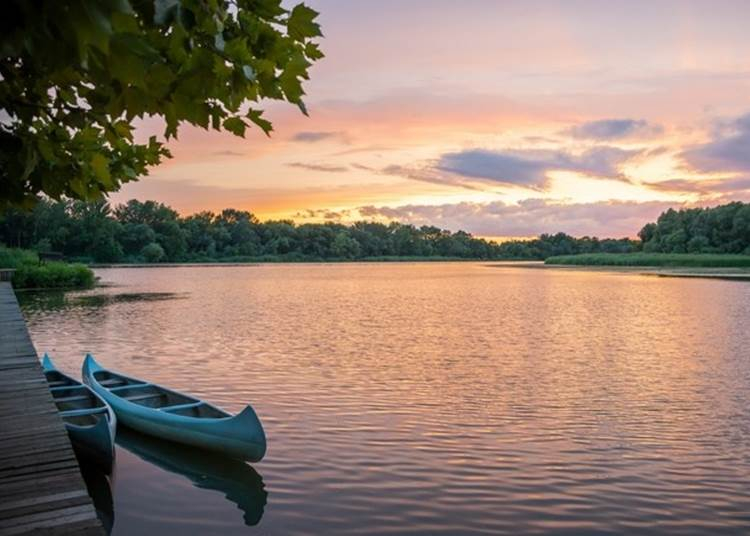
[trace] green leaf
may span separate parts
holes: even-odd
[[[247,113],[246,117],[260,128],[261,128],[266,135],[270,137],[270,133],[273,129],[272,124],[268,121],[262,118],[262,111],[250,109]]]
[[[303,4],[299,4],[293,8],[288,20],[287,25],[289,36],[298,41],[303,41],[307,38],[322,36],[320,26],[314,20],[318,14],[315,10],[309,8]]]
[[[317,60],[321,59],[325,56],[317,44],[310,42],[305,45],[305,55],[312,60]]]
[[[118,13],[113,13],[112,20],[112,27],[115,33],[138,33],[139,29],[138,20],[134,14],[130,13]]]
[[[94,153],[90,160],[91,167],[98,181],[107,186],[111,186],[111,176],[109,168],[109,159],[101,153]]]
[[[115,131],[118,135],[129,140],[132,140],[132,131],[133,127],[129,123],[125,121],[119,121],[114,124]]]
[[[225,129],[240,137],[244,137],[245,131],[247,126],[245,122],[240,118],[236,117],[230,117],[224,120],[223,125]]]
[[[44,159],[49,162],[53,162],[55,159],[53,150],[52,145],[47,138],[39,138],[37,145],[38,149]]]
[[[247,46],[247,40],[243,37],[238,37],[228,41],[225,45],[224,50],[225,54],[233,61],[237,63],[244,64],[248,63],[252,60],[252,56]]]

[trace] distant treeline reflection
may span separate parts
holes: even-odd
[[[251,212],[229,209],[216,213],[206,211],[184,217],[168,206],[152,201],[141,202],[136,200],[114,207],[103,201],[92,203],[41,200],[31,212],[9,210],[0,216],[0,241],[8,246],[63,252],[68,258],[94,262],[297,261],[426,258],[541,260],[551,256],[585,253],[627,253],[637,251],[676,253],[750,253],[750,204],[736,202],[710,209],[669,210],[662,214],[656,223],[648,223],[639,234],[640,240],[622,239],[575,238],[564,233],[544,234],[535,239],[498,243],[474,237],[464,231],[452,232],[435,227],[362,221],[349,225],[337,223],[316,223],[298,224],[285,220],[260,222]]]

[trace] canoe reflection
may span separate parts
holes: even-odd
[[[243,462],[184,445],[162,440],[141,433],[121,425],[117,430],[116,443],[140,458],[170,472],[185,476],[198,488],[220,491],[242,511],[245,524],[249,526],[256,525],[261,519],[267,500],[267,495],[262,478],[255,469]]]
[[[114,514],[112,488],[108,477],[101,468],[101,467],[86,461],[79,458],[81,472],[89,494],[92,499],[98,517],[105,529],[107,534],[111,533],[114,522]]]

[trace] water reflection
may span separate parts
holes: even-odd
[[[93,501],[96,512],[99,519],[104,527],[107,534],[111,533],[114,523],[114,513],[112,487],[109,479],[105,473],[97,466],[83,461],[79,458],[81,472],[89,494]]]
[[[68,307],[86,307],[99,308],[120,303],[144,302],[183,299],[187,297],[185,293],[162,292],[152,292],[118,293],[114,294],[91,291],[86,292],[74,291],[53,291],[35,292],[19,292],[19,302],[25,310],[34,311],[45,311],[62,309]]]
[[[219,491],[242,511],[244,523],[249,526],[257,525],[261,520],[267,500],[267,493],[261,476],[255,469],[243,462],[220,456],[201,450],[154,438],[123,426],[118,429],[116,443],[143,460],[172,473],[187,477],[196,488]]]

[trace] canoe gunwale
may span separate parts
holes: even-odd
[[[159,413],[164,413],[171,409],[178,410],[187,405],[203,405],[226,415],[225,417],[198,417],[179,415],[174,416],[201,422],[212,421],[227,421],[237,417],[201,399],[184,394],[156,383],[147,382],[105,369],[99,365],[91,358],[97,368],[91,368],[83,375],[84,381],[89,380],[121,401],[136,408],[150,410]],[[188,402],[166,406],[149,406],[138,404],[131,399],[118,393],[129,388],[142,388],[145,387],[153,387],[157,392],[153,393],[154,396],[173,395],[189,400]],[[134,382],[133,384],[111,387],[104,386],[96,377],[96,372],[104,372],[115,375],[126,380]]]

